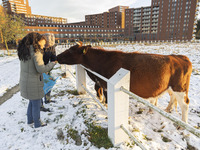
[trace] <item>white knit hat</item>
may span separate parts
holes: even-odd
[[[55,37],[53,33],[45,33],[44,35],[46,38],[47,42],[45,46],[48,48],[49,47],[51,47],[55,45]]]

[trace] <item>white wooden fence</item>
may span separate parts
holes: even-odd
[[[130,72],[127,70],[122,68],[115,73],[117,74],[113,75],[110,79],[108,79],[102,76],[97,73],[90,70],[81,65],[77,65],[76,68],[76,84],[77,90],[78,92],[83,94],[87,92],[91,93],[87,90],[86,85],[86,74],[85,69],[107,82],[108,105],[108,110],[94,97],[96,96],[92,96],[96,101],[102,108],[104,110],[108,113],[108,135],[110,138],[114,146],[117,146],[128,139],[130,136],[141,149],[145,149],[145,148],[128,130],[128,125],[129,103],[129,96],[133,97],[133,98],[149,107],[177,124],[192,133],[198,137],[200,137],[200,131],[196,129],[190,125],[186,123],[153,105],[147,101],[141,98],[128,90],[126,89],[129,89],[130,81]]]
[[[128,139],[128,135],[119,127],[123,124],[124,128],[128,128],[128,124],[129,104],[129,96],[126,94],[120,91],[120,87],[122,86],[127,88],[128,89],[129,89],[130,77],[130,72],[126,70],[121,68],[114,76],[109,79],[107,79],[104,77],[96,73],[91,71],[88,68],[87,70],[93,73],[100,78],[106,81],[108,86],[107,85],[108,95],[108,111],[105,112],[108,112],[108,135],[110,138],[114,146],[116,146],[125,141]],[[86,92],[84,87],[86,87],[86,81],[85,70],[81,65],[77,65],[76,70],[76,75],[77,73],[76,80],[77,92],[82,94]],[[122,99],[124,100],[122,102],[121,98]],[[103,106],[101,106],[104,110]]]
[[[84,45],[99,46],[106,46],[115,45],[130,44],[144,43],[148,44],[159,43],[163,42],[162,43],[168,42],[169,43],[184,43],[189,42],[196,43],[200,43],[200,40],[184,41],[176,40],[178,41],[174,40],[176,41],[168,40],[170,41],[124,41],[108,42],[88,42],[84,43]],[[59,45],[57,46],[59,47],[68,49],[66,48],[68,48],[75,45],[75,43],[63,43]]]

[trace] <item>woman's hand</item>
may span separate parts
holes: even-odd
[[[56,64],[59,62],[57,61],[51,61]]]

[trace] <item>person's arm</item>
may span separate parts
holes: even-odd
[[[43,73],[48,72],[55,66],[56,62],[52,62],[47,64],[48,65],[44,65],[43,56],[41,52],[36,52],[33,57],[36,69],[39,73]]]

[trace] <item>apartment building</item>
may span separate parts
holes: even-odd
[[[110,11],[99,14],[86,15],[85,17],[85,21],[87,25],[94,25],[99,26],[103,28],[124,28],[125,18],[125,9],[127,9],[130,7],[126,6],[117,6],[115,7],[108,10]]]
[[[31,14],[31,6],[30,8],[28,0],[2,0],[3,4],[3,7],[7,9],[8,13],[15,13],[19,14],[22,13],[27,14]]]
[[[31,26],[50,25],[54,25],[54,26],[58,24],[66,24],[68,19],[59,17],[54,17],[39,15],[35,15],[31,13],[31,7],[29,5],[29,1],[27,0],[2,0],[3,4],[3,6],[7,11],[10,14],[17,15],[19,16],[23,19],[26,26]]]
[[[173,40],[182,41],[187,41],[192,39],[194,30],[194,24],[196,24],[197,18],[197,8],[198,4],[199,4],[197,0],[152,0],[152,3],[150,7],[134,8],[126,9],[125,14],[125,37],[130,40],[141,41],[169,41]]]
[[[63,18],[56,17],[52,17],[40,15],[36,15],[29,13],[28,14],[26,10],[29,8],[28,4],[28,0],[24,1],[20,0],[21,4],[26,4],[24,8],[24,12],[14,11],[11,9],[7,9],[14,4],[15,4],[17,10],[18,4],[17,6],[18,0],[1,0],[3,1],[3,5],[9,13],[20,16],[24,21],[27,32],[33,32],[33,31],[41,33],[41,34],[49,32],[54,33],[56,38],[56,42],[60,43],[65,42],[77,40],[88,41],[97,41],[104,40],[102,41],[119,40],[123,40],[124,36],[124,31],[121,27],[122,14],[121,16],[122,11],[124,11],[124,7],[120,6],[110,10],[112,12],[106,12],[102,14],[92,15],[86,16],[86,21],[82,22],[74,23],[67,23],[67,19]],[[102,20],[103,17],[103,22]]]
[[[28,0],[3,0],[3,5],[8,11],[12,10],[11,7],[14,3],[16,9],[10,12],[16,15],[20,15],[23,19],[25,23],[27,32],[38,31],[36,32],[42,33],[51,32],[55,34],[57,42],[65,42],[77,40],[88,41],[97,41],[101,40],[106,41],[127,40],[136,41],[186,41],[191,40],[194,36],[195,28],[194,24],[198,23],[197,22],[197,16],[198,14],[197,7],[199,4],[198,0],[152,0],[151,6],[138,8],[129,8],[129,6],[117,6],[112,8],[105,12],[98,14],[85,15],[85,21],[81,22],[73,23],[67,23],[67,19],[63,18],[38,15],[31,14],[31,9],[28,3]],[[24,12],[19,11],[17,3],[21,3],[24,7]]]
[[[159,26],[158,27],[157,39],[164,40],[168,39],[169,40],[181,40],[185,41],[193,39],[192,38],[194,24],[196,24],[198,11],[197,10],[198,5],[197,0],[163,0],[157,1],[159,0],[152,0],[152,5],[158,5],[160,9],[159,11],[160,13],[158,21]]]
[[[155,6],[151,7],[147,7],[126,9],[125,14],[125,36],[129,38],[131,40],[137,41],[144,40],[148,40],[153,39],[151,40],[156,40],[156,34],[158,31],[158,26],[159,10],[159,6]]]
[[[67,19],[66,18],[56,17],[45,16],[41,15],[27,14],[18,14],[24,21],[25,25],[28,26],[46,26],[44,27],[54,26],[54,27],[59,24],[59,25],[61,24],[65,24],[67,23]]]
[[[85,42],[86,41],[94,42],[103,41],[114,41],[123,40],[124,35],[122,30],[118,30],[114,28],[104,29],[106,28],[101,28],[90,26],[69,25],[68,25],[65,25],[61,27],[38,27],[32,26],[26,27],[26,30],[29,32],[38,32],[42,34],[47,33],[49,32],[54,34],[56,38],[56,43],[66,43],[72,41],[76,41],[80,40]]]

